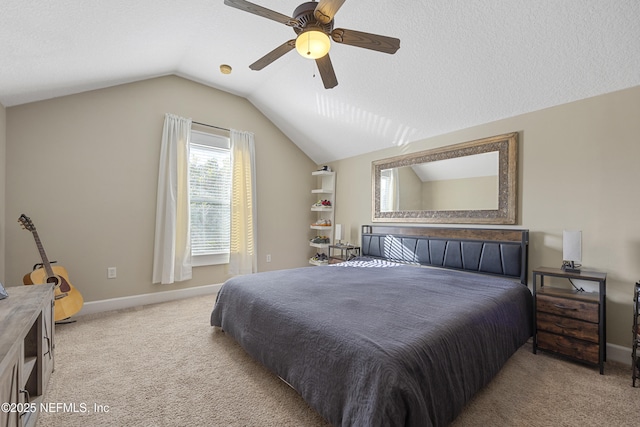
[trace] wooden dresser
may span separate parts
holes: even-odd
[[[41,285],[23,286],[6,288],[9,297],[0,301],[0,405],[0,427],[15,427],[34,426],[45,389],[54,367],[54,327],[53,314],[54,300],[53,285]]]
[[[534,337],[533,352],[539,349],[555,353],[579,361],[599,366],[602,375],[606,356],[606,273],[584,272],[570,273],[559,269],[540,267],[533,271],[534,305]],[[544,280],[545,276],[582,280],[595,281],[599,283],[599,292],[590,292],[554,287],[544,286]]]

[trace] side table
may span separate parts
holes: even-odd
[[[340,244],[335,245],[328,245],[329,253],[328,255],[329,259],[329,263],[337,263],[347,261],[352,258],[360,255],[360,248],[359,246]]]
[[[600,374],[604,374],[604,363],[606,359],[606,273],[588,271],[568,272],[559,268],[539,267],[533,270],[533,354],[539,349],[562,355],[575,360],[599,366]],[[553,277],[598,282],[598,292],[586,292],[577,290],[545,286],[544,281],[545,277]]]

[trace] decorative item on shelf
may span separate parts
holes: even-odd
[[[330,242],[330,241],[329,237],[325,236],[317,236],[312,239],[311,238],[311,243],[322,244],[329,244]]]
[[[329,259],[327,255],[324,253],[316,253],[310,260],[312,263],[317,264],[328,264]]]
[[[581,231],[575,231],[563,230],[563,260],[562,269],[567,272],[575,273],[579,273],[581,265]]]
[[[332,205],[330,200],[319,200],[311,206],[313,207],[311,208],[330,208]]]

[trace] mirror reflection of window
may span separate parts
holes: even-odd
[[[392,169],[386,169],[381,171],[380,178],[380,209],[384,212],[390,212],[399,210],[398,202],[399,200],[398,193],[399,195],[398,188],[399,183],[398,176],[398,171],[396,167]]]

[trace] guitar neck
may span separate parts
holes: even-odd
[[[48,278],[50,277],[54,277],[53,269],[52,269],[49,261],[38,234],[36,230],[33,230],[32,233],[41,258],[42,259],[43,267],[44,268]]]

